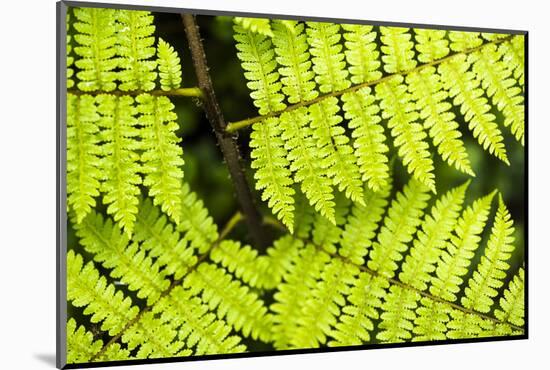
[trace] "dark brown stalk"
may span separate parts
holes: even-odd
[[[267,245],[267,241],[262,224],[262,218],[256,206],[247,180],[243,169],[240,162],[240,157],[237,145],[234,136],[226,132],[226,123],[216,97],[212,82],[210,76],[205,53],[198,26],[193,15],[189,14],[181,14],[190,50],[199,87],[203,94],[203,107],[207,117],[214,130],[216,137],[229,170],[231,178],[235,187],[237,198],[243,212],[248,229],[255,247],[262,251]]]

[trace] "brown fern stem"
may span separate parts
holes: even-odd
[[[453,53],[443,58],[427,63],[419,65],[416,67],[408,70],[390,74],[376,80],[366,82],[359,84],[353,85],[345,89],[325,94],[320,95],[316,98],[308,101],[304,101],[288,106],[284,109],[279,111],[267,114],[262,116],[258,116],[235,122],[229,122],[226,129],[230,133],[246,127],[270,117],[277,117],[286,112],[292,111],[301,107],[306,107],[331,97],[338,97],[346,93],[357,91],[365,87],[374,86],[389,80],[395,76],[400,75],[405,76],[411,73],[416,72],[428,67],[438,65],[453,58],[458,55],[467,55],[475,52],[489,45],[498,44],[511,40],[516,35],[509,35],[507,37],[484,43],[480,46],[468,49],[461,52]]]
[[[225,225],[216,241],[212,243],[208,250],[198,258],[196,262],[188,268],[187,275],[196,269],[209,255],[213,249],[217,247],[238,224],[244,219],[240,212],[236,212]],[[111,338],[89,361],[93,362],[103,355],[109,346],[117,342],[128,329],[139,322],[139,321],[144,314],[152,310],[154,304],[144,307],[132,320],[131,320],[125,325],[121,332]],[[164,297],[170,294],[173,289],[182,284],[185,276],[172,282],[170,286],[164,291],[160,295],[158,299],[155,303]]]
[[[121,91],[117,90],[113,91],[102,91],[100,90],[88,92],[77,89],[68,89],[67,93],[74,95],[89,95],[94,96],[102,94],[106,94],[118,96],[136,96],[142,94],[148,94],[156,96],[183,97],[190,97],[201,98],[203,97],[202,90],[197,87],[191,87],[187,88],[182,88],[170,90],[160,90],[144,91],[140,90],[130,91]]]
[[[262,218],[257,208],[241,163],[239,151],[234,136],[228,134],[226,130],[227,125],[217,100],[210,76],[205,53],[198,26],[193,15],[189,14],[181,14],[182,19],[190,50],[199,87],[203,93],[203,108],[209,121],[213,128],[226,163],[233,183],[235,187],[237,198],[243,212],[251,237],[256,248],[263,251],[267,246],[268,242],[262,224]]]

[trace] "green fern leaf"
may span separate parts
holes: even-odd
[[[274,214],[293,232],[294,191],[290,186],[292,182],[288,165],[287,153],[281,138],[281,130],[278,118],[268,118],[263,121],[254,125],[251,137],[250,145],[253,149],[251,156],[253,160],[251,165],[255,170],[256,188],[262,191],[262,200],[267,201]],[[285,108],[283,97],[279,92],[281,88],[281,82],[276,82],[280,76],[275,70],[277,63],[274,58],[275,53],[271,47],[271,42],[265,36],[248,31],[235,24],[235,38],[237,42],[238,56],[245,71],[245,77],[250,81],[247,85],[252,91],[251,96],[259,110],[259,114],[268,114]]]
[[[249,336],[253,338],[268,342],[271,336],[271,314],[268,313],[263,301],[258,297],[256,293],[250,291],[248,287],[244,286],[225,272],[214,265],[207,263],[203,263],[196,268],[192,273],[186,276],[183,287],[191,290],[194,296],[201,293],[201,299],[208,305],[211,310],[217,309],[218,318],[225,318],[227,322],[236,330],[242,332],[244,336]]]
[[[457,224],[455,231],[456,235],[452,236],[445,250],[440,257],[436,271],[436,275],[432,281],[430,292],[435,295],[450,301],[455,301],[460,285],[463,281],[462,276],[467,273],[467,269],[474,255],[475,250],[480,239],[480,235],[484,227],[487,220],[491,202],[496,192],[492,193],[475,201],[472,206],[468,207],[463,213]]]
[[[311,126],[313,130],[313,137],[317,144],[317,148],[320,159],[320,165],[328,177],[333,179],[333,184],[350,199],[355,202],[363,203],[363,193],[360,173],[353,154],[353,150],[349,142],[348,137],[344,135],[345,129],[338,124],[342,121],[342,117],[338,113],[340,109],[337,98],[331,97],[316,104],[311,105],[309,110],[311,117]]]
[[[170,323],[179,328],[178,333],[179,338],[186,341],[186,347],[192,349],[194,355],[244,352],[246,348],[241,342],[240,338],[235,335],[231,335],[231,327],[226,324],[223,320],[219,320],[199,298],[192,295],[191,291],[178,286],[172,290],[168,296],[162,298],[153,308],[154,313],[160,315],[160,320],[166,323]]]
[[[180,167],[184,164],[182,157],[182,149],[178,144],[181,140],[175,133],[179,127],[176,121],[177,117],[173,111],[174,106],[167,97],[161,96],[156,97],[146,94],[142,94],[136,97],[138,104],[137,109],[141,114],[138,122],[143,126],[140,131],[142,140],[141,147],[144,151],[141,157],[142,165],[142,171],[144,175],[143,184],[149,188],[149,195],[154,198],[155,205],[161,205],[161,209],[178,224],[180,220],[181,206],[181,180],[183,176],[183,172]]]
[[[139,213],[137,214],[136,231],[131,240],[141,243],[140,248],[145,251],[147,251],[149,256],[157,259],[156,263],[160,266],[164,266],[163,272],[169,275],[174,275],[174,279],[180,279],[188,272],[190,268],[196,264],[198,260],[194,253],[194,249],[190,244],[188,238],[181,238],[180,234],[169,222],[166,216],[162,214],[159,208],[154,206],[151,199],[147,198],[141,203]]]
[[[271,37],[273,36],[273,32],[271,28],[270,21],[269,19],[261,18],[256,18],[234,17],[234,21],[241,26],[244,30],[249,31],[260,34],[266,36]]]
[[[448,96],[447,92],[443,90],[439,75],[435,74],[435,67],[427,67],[418,72],[412,73],[407,76],[407,82],[412,98],[420,109],[420,118],[424,120],[424,127],[429,130],[429,134],[432,138],[433,142],[442,158],[450,165],[463,172],[473,176],[475,175],[472,169],[463,141],[460,139],[462,135],[458,129],[459,125],[455,120],[455,115],[450,111],[451,107],[450,103],[444,101]]]
[[[279,111],[285,108],[285,104],[282,101],[284,95],[280,94],[281,84],[279,81],[279,75],[275,70],[277,63],[274,58],[275,53],[271,47],[271,41],[265,36],[248,31],[236,24],[234,27],[235,32],[234,37],[237,42],[236,46],[238,51],[237,56],[241,61],[241,65],[245,72],[245,76],[249,82],[246,84],[253,93],[250,94],[261,115]]]
[[[277,70],[281,76],[282,91],[288,98],[289,103],[297,103],[301,101],[307,101],[315,98],[319,95],[315,89],[314,74],[311,68],[310,54],[307,52],[308,46],[304,29],[304,24],[293,21],[279,21],[277,20],[273,22],[273,43],[275,47],[276,60],[281,67]]]
[[[369,268],[387,277],[393,277],[398,266],[396,262],[403,258],[402,253],[406,251],[407,247],[406,243],[410,242],[418,226],[425,207],[430,196],[427,193],[428,189],[423,185],[415,180],[411,180],[404,188],[402,192],[398,193],[391,205],[381,230],[373,247],[368,264]]]
[[[126,235],[121,232],[111,219],[104,220],[101,214],[92,213],[80,224],[75,226],[77,235],[80,239],[80,243],[88,253],[93,254],[94,260],[101,263],[106,269],[112,269],[109,274],[115,279],[119,279],[122,284],[127,285],[129,290],[136,291],[138,298],[146,299],[149,305],[154,303],[169,286],[170,282],[166,277],[165,271],[161,271],[159,263],[153,261],[137,243],[131,243]]]
[[[116,291],[113,285],[107,284],[106,280],[95,268],[92,262],[84,265],[82,256],[78,255],[71,250],[67,254],[67,298],[76,307],[86,307],[84,311],[84,315],[92,315],[90,319],[92,323],[97,323],[102,322],[101,329],[107,332],[112,336],[116,335],[122,331],[128,322],[136,317],[139,310],[137,306],[133,306],[130,298],[124,296],[121,291]]]
[[[514,276],[505,292],[500,300],[500,308],[495,310],[495,317],[504,322],[508,322],[515,325],[520,326],[524,326],[524,269],[520,268],[518,274]]]
[[[281,130],[278,119],[274,118],[268,118],[262,122],[254,125],[251,135],[250,145],[252,148],[251,157],[253,160],[251,165],[256,171],[254,176],[256,180],[256,188],[262,191],[262,200],[267,201],[274,214],[286,225],[292,234],[293,231],[294,201],[293,196],[295,190],[291,187],[292,181],[288,167],[287,153],[284,147],[284,143],[280,136]]]
[[[384,187],[377,192],[369,189],[365,189],[365,205],[353,204],[346,224],[341,236],[339,254],[343,257],[358,265],[364,265],[364,258],[367,254],[370,247],[375,236],[375,232],[378,228],[378,224],[382,219],[392,187],[391,178]]]
[[[182,80],[181,62],[177,53],[171,45],[166,42],[161,38],[159,38],[157,48],[157,61],[160,80],[160,85],[162,90],[167,91],[180,88]]]
[[[332,331],[331,326],[335,325],[339,316],[341,311],[341,307],[345,306],[346,302],[345,296],[349,294],[350,287],[359,271],[357,267],[346,265],[340,259],[334,259],[325,265],[319,276],[314,276],[321,281],[317,281],[312,279],[307,281],[315,283],[306,287],[308,288],[304,303],[302,309],[302,314],[298,323],[298,327],[291,341],[293,347],[298,348],[312,348],[326,343],[327,337]]]
[[[498,208],[490,238],[481,261],[469,282],[468,286],[465,290],[465,295],[461,301],[464,307],[485,313],[490,311],[493,304],[493,298],[497,296],[497,291],[503,284],[503,280],[506,276],[506,272],[510,267],[506,261],[510,258],[515,246],[512,245],[514,232],[513,221],[500,195]]]
[[[335,221],[334,223],[326,218],[319,215],[317,215],[313,223],[312,238],[313,243],[318,247],[319,247],[331,254],[335,254],[337,250],[336,246],[339,241],[343,231],[342,227],[346,221],[346,217],[349,212],[350,201],[341,193],[336,193],[335,201],[336,205],[335,210]]]
[[[101,340],[94,340],[93,334],[85,329],[83,325],[77,327],[77,322],[72,318],[68,320],[66,326],[67,348],[67,363],[84,363],[89,362],[92,357],[102,348],[103,344]]]
[[[512,72],[501,59],[501,53],[502,49],[497,49],[496,45],[489,45],[478,52],[470,55],[469,58],[473,63],[473,70],[480,81],[488,96],[492,98],[493,104],[504,114],[504,126],[509,127],[511,131],[520,143],[524,144],[524,110],[525,106],[521,88],[516,86],[516,82],[511,76]]]
[[[113,215],[114,219],[128,235],[132,234],[138,208],[140,190],[138,186],[141,182],[139,158],[137,151],[139,147],[137,121],[135,117],[136,111],[133,98],[126,96],[118,97],[110,95],[101,95],[96,98],[98,112],[102,115],[97,125],[102,128],[101,137],[104,143],[102,147],[103,157],[101,161],[101,168],[103,175],[102,191],[104,194],[103,203],[108,205],[107,213]]]
[[[411,40],[412,37],[408,28],[390,27],[380,27],[382,45],[381,49],[383,53],[382,59],[384,63],[384,70],[389,73],[395,73],[413,69],[416,65],[414,58],[413,42]]]
[[[93,97],[85,95],[79,97],[68,93],[67,101],[67,204],[75,211],[77,218],[77,223],[81,222],[96,204],[95,197],[99,195],[100,180],[101,176],[100,165],[101,148],[99,142],[97,122],[99,118]]]
[[[197,197],[196,193],[192,192],[188,184],[184,182],[182,185],[181,196],[181,202],[182,204],[180,216],[180,222],[176,227],[178,231],[185,234],[185,239],[189,241],[191,246],[200,254],[206,253],[217,240],[219,236],[217,227],[212,218],[209,214],[202,201]]]
[[[66,34],[67,32],[66,41],[66,68],[67,72],[66,76],[67,80],[67,89],[73,87],[75,83],[73,79],[74,71],[72,67],[74,63],[74,58],[72,55],[72,43],[71,45],[72,38],[69,34],[71,27],[72,22],[71,21],[71,13],[67,11],[66,16]]]
[[[301,108],[294,111],[286,112],[281,115],[280,121],[280,125],[283,131],[281,135],[288,153],[288,159],[290,162],[290,170],[294,172],[294,182],[300,183],[302,191],[316,211],[334,223],[334,199],[332,186],[332,180],[324,174],[320,165],[312,130],[309,125],[310,117],[306,108]]]
[[[442,30],[418,29],[414,29],[415,39],[417,43],[415,47],[419,54],[418,56],[418,60],[423,63],[427,63],[446,57],[449,52],[448,42],[446,38],[446,31]]]
[[[480,82],[475,78],[475,74],[467,69],[471,67],[464,54],[460,54],[439,65],[438,71],[441,75],[444,88],[449,92],[449,96],[453,98],[453,102],[456,106],[460,106],[461,112],[469,123],[469,127],[483,148],[493,154],[504,162],[509,164],[501,132],[495,121],[495,116],[491,113],[489,113],[490,107],[487,103],[487,99],[483,95],[483,91],[480,87]]]
[[[515,35],[509,42],[501,43],[499,46],[499,52],[501,52],[503,56],[503,61],[505,64],[513,73],[514,78],[516,79],[523,90],[524,90],[524,73],[525,69],[524,65],[525,59],[525,53],[524,49],[525,43],[525,36],[521,35]]]
[[[119,10],[117,13],[117,53],[119,56],[119,66],[118,77],[120,81],[119,89],[123,91],[130,91],[134,90],[149,91],[155,89],[155,81],[157,74],[155,71],[156,65],[156,61],[150,59],[155,55],[154,38],[155,27],[153,23],[154,18],[151,13],[147,11],[127,10]]]
[[[278,287],[286,273],[292,269],[293,265],[293,261],[297,260],[300,251],[304,245],[303,241],[295,238],[291,235],[285,235],[274,242],[272,247],[267,248],[268,262],[268,268],[266,272],[268,276],[266,277],[267,283],[265,284],[267,289],[272,289]],[[299,236],[298,228],[295,234]]]
[[[353,130],[351,138],[355,139],[353,145],[355,149],[354,153],[357,160],[357,164],[361,173],[361,180],[366,181],[370,189],[378,191],[386,186],[388,181],[389,176],[388,159],[386,154],[389,149],[385,143],[386,138],[384,134],[384,129],[380,123],[381,119],[378,114],[380,110],[378,106],[374,103],[375,99],[369,87],[367,87],[352,93],[347,93],[342,96],[343,106],[345,113],[345,118],[349,120],[349,127]]]
[[[345,31],[344,36],[346,49],[345,54],[347,62],[350,66],[349,71],[351,75],[351,80],[354,84],[358,84],[379,79],[383,73],[378,70],[380,66],[379,57],[379,53],[376,49],[376,44],[375,40],[377,35],[372,26],[360,25],[343,24],[342,27]]]
[[[108,91],[113,91],[116,87],[116,81],[117,74],[114,70],[118,67],[118,60],[115,56],[117,47],[116,46],[115,26],[116,10],[112,9],[94,8],[74,8],[74,15],[79,22],[72,23],[77,32],[73,38],[79,45],[74,48],[75,53],[80,57],[76,59],[75,66],[81,70],[76,74],[80,81],[77,85],[80,90],[85,91],[93,91],[97,90]]]
[[[429,146],[424,140],[427,136],[420,124],[416,122],[419,113],[414,110],[414,106],[411,94],[407,92],[407,88],[403,83],[403,77],[398,75],[387,81],[376,86],[376,92],[377,98],[381,100],[382,118],[388,119],[388,126],[391,130],[391,134],[395,139],[394,143],[399,148],[398,153],[407,169],[413,176],[416,179],[422,183],[435,193],[436,191],[433,170],[433,162],[430,157]]]
[[[431,279],[431,274],[434,270],[440,254],[445,245],[446,241],[450,236],[461,209],[468,183],[453,189],[436,202],[431,211],[431,215],[426,215],[408,256],[402,265],[399,280],[403,283],[411,286],[418,290],[423,291],[428,288],[427,284]],[[399,286],[391,286],[389,293],[385,296],[382,308],[384,312],[381,316],[382,320],[379,326],[381,330],[377,336],[378,339],[389,342],[395,342],[410,339],[413,328],[413,322],[416,316],[415,311],[421,296],[417,291],[405,289]]]
[[[284,349],[293,348],[292,342],[296,337],[296,332],[302,306],[308,294],[308,287],[314,285],[323,267],[329,259],[328,254],[318,251],[313,245],[309,244],[300,249],[299,257],[293,264],[292,268],[283,276],[283,281],[274,295],[275,302],[270,306],[270,310],[274,312],[273,321],[271,329],[274,345],[276,349]]]
[[[218,263],[245,283],[252,287],[263,288],[271,288],[272,283],[269,280],[268,270],[269,266],[269,260],[267,256],[258,256],[257,251],[248,246],[241,246],[239,242],[230,240],[224,240],[210,253],[210,257],[214,262]]]
[[[345,89],[349,87],[351,83],[347,78],[349,73],[346,69],[345,55],[342,51],[342,45],[339,43],[341,38],[340,31],[340,25],[331,23],[307,22],[307,30],[308,42],[311,47],[310,52],[312,56],[313,70],[316,74],[315,80],[319,86],[319,90],[323,93],[327,93]]]

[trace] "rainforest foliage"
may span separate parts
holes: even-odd
[[[513,170],[523,171],[525,140],[524,35],[519,35],[250,18],[209,17],[202,23],[211,37],[203,37],[207,56],[217,47],[208,43],[224,39],[232,46],[229,53],[212,64],[212,77],[228,63],[229,83],[249,92],[232,111],[245,113],[225,126],[208,126],[213,99],[225,100],[224,90],[216,96],[188,83],[201,73],[192,44],[193,64],[187,57],[187,40],[178,38],[183,45],[170,44],[171,34],[159,26],[158,15],[145,11],[71,7],[67,14],[67,205],[69,237],[67,259],[67,362],[71,363],[293,349],[523,335],[525,331],[523,207],[511,193],[521,191],[484,174],[483,161],[494,161],[509,185],[524,181]],[[218,189],[229,197],[250,193],[261,217],[261,227],[269,245],[259,245],[246,230],[252,214],[232,201],[232,216],[218,217],[222,202],[208,201],[196,178],[209,176],[222,161],[188,171],[201,155],[185,135],[186,117],[201,114],[201,107],[207,111],[205,134],[218,139],[230,171],[241,170],[239,158],[229,157],[222,141],[228,139],[239,149],[249,184],[222,182]],[[178,17],[170,26],[185,29]]]

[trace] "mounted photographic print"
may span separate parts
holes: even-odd
[[[527,188],[526,183],[526,32],[312,18],[307,16],[260,15],[194,10],[67,2],[58,3],[59,82],[58,245],[58,367],[67,368],[423,345],[527,338],[526,295]]]

